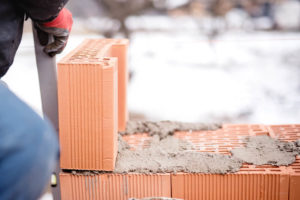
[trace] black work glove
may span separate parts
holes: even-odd
[[[70,32],[72,27],[73,21],[71,12],[65,8],[63,8],[55,19],[49,22],[45,23],[41,23],[35,22],[34,25],[37,31],[38,38],[41,45],[45,46],[44,51],[47,54],[52,57],[62,52],[64,49],[67,43]],[[53,36],[54,40],[53,42],[49,41],[49,36]]]

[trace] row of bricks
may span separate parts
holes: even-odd
[[[163,197],[175,198],[189,200],[280,200],[300,200],[300,194],[299,187],[300,183],[300,175],[284,173],[279,174],[273,173],[264,174],[258,173],[230,174],[224,175],[202,174],[124,174],[110,174],[88,175],[75,175],[67,173],[60,174],[61,184],[61,188],[62,200],[74,199],[75,200],[126,200],[130,198]]]

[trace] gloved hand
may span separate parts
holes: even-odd
[[[36,22],[35,27],[37,31],[38,38],[42,46],[45,46],[44,51],[47,54],[52,57],[62,52],[64,49],[67,43],[70,32],[72,27],[73,21],[71,12],[65,8],[63,8],[55,19],[49,22],[43,23]],[[54,37],[54,41],[49,44],[49,35],[51,35]]]

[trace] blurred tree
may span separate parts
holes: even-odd
[[[161,14],[166,14],[168,10],[173,9],[174,9],[174,6],[189,4],[190,0],[183,0],[180,2],[175,2],[171,0],[96,0],[100,5],[106,12],[108,17],[119,21],[120,25],[120,32],[124,33],[125,37],[130,37],[130,31],[126,25],[126,19],[130,16],[135,16],[139,15],[144,14],[147,12],[149,12]],[[109,32],[105,34],[107,37],[111,37],[114,33],[113,32]]]
[[[131,16],[135,16],[145,14],[145,13],[171,15],[186,15],[193,16],[199,25],[199,26],[211,39],[217,36],[222,31],[227,29],[227,25],[226,16],[234,7],[242,10],[249,14],[252,18],[262,17],[266,17],[273,21],[274,21],[274,28],[276,24],[274,17],[274,5],[283,2],[288,2],[293,0],[175,0],[99,0],[86,0],[84,3],[88,9],[82,9],[82,1],[78,0],[73,0],[69,4],[73,12],[78,16],[83,18],[93,16],[99,17],[103,16],[113,20],[114,28],[109,28],[100,31],[107,37],[111,37],[118,32],[123,33],[126,37],[130,37],[131,33],[130,29],[126,25],[126,19]],[[203,17],[209,18],[210,20],[203,21]]]
[[[124,33],[125,36],[129,38],[130,36],[130,31],[127,27],[125,22],[128,17],[134,15],[138,15],[143,14],[146,10],[153,9],[154,9],[154,7],[153,0],[97,0],[100,4],[107,12],[109,17],[113,19],[118,20],[120,24],[120,32]],[[107,37],[111,37],[114,33],[109,33],[109,32],[105,34]]]

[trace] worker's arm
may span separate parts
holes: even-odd
[[[45,46],[44,51],[46,53],[51,57],[57,54],[62,52],[65,47],[67,43],[73,22],[72,18],[72,14],[64,7],[68,0],[18,0],[19,5],[25,12],[34,22],[34,25],[37,30],[39,40],[41,45]],[[53,36],[54,40],[52,43],[48,44],[49,34]]]
[[[24,11],[32,20],[40,22],[48,22],[53,20],[59,13],[63,8],[68,1],[69,0],[16,0],[15,2],[17,3],[20,8],[24,10]]]

